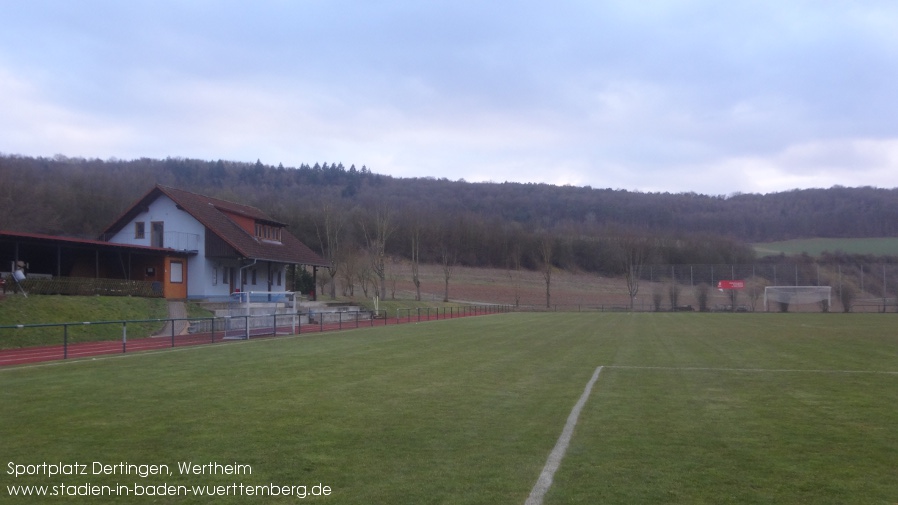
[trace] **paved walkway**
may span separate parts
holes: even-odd
[[[168,301],[168,317],[177,321],[168,321],[160,331],[154,336],[170,336],[172,333],[172,322],[175,326],[174,331],[174,335],[182,335],[186,333],[189,326],[189,321],[182,320],[187,318],[186,305],[183,301]]]

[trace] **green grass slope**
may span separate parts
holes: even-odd
[[[33,295],[26,298],[20,295],[13,295],[0,299],[0,325],[77,322],[84,321],[108,321],[137,320],[168,317],[165,299],[132,297],[86,296]]]
[[[759,256],[773,256],[781,254],[792,255],[798,255],[805,253],[811,256],[819,256],[824,252],[842,252],[852,254],[864,254],[880,256],[898,256],[898,238],[894,237],[882,238],[845,239],[826,238],[800,239],[776,242],[754,244],[754,249]]]
[[[169,317],[165,299],[131,297],[34,295],[26,297],[15,295],[0,299],[0,326],[45,324],[56,323],[121,321],[126,320],[133,321],[165,318]],[[0,349],[46,345],[61,345],[63,340],[63,329],[59,327],[0,329]],[[68,331],[69,342],[107,340],[121,337],[121,326],[117,324],[95,324],[88,326],[71,326]],[[133,337],[149,336],[163,327],[161,321],[130,324],[128,330]]]

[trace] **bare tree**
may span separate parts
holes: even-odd
[[[540,259],[542,263],[542,273],[545,281],[546,289],[546,307],[551,308],[551,295],[550,290],[553,267],[552,263],[553,259],[553,237],[547,233],[541,235],[539,242],[539,249]]]
[[[628,234],[619,237],[617,245],[618,251],[618,258],[624,270],[627,287],[630,300],[630,310],[634,310],[635,300],[638,293],[643,268],[649,257],[651,252],[650,242],[648,238],[633,234]]]
[[[389,270],[388,274],[390,291],[390,298],[394,300],[396,299],[397,284],[400,277],[400,268],[402,261],[396,258],[393,258]]]
[[[330,278],[330,282],[329,286],[331,299],[336,298],[336,285],[335,278],[337,277],[340,265],[341,255],[340,247],[342,231],[346,221],[345,215],[339,212],[334,204],[330,202],[325,202],[321,204],[320,216],[316,225],[316,231],[321,248],[325,259],[328,263],[327,271]]]
[[[371,272],[379,283],[377,289],[380,299],[386,299],[386,269],[385,256],[386,242],[392,231],[391,211],[387,206],[379,206],[371,213],[371,222],[362,221],[362,226],[366,242]]]
[[[711,287],[706,283],[701,283],[695,287],[695,294],[699,307],[699,311],[704,312],[708,311],[708,303],[709,303]]]
[[[675,278],[670,281],[668,288],[668,293],[670,305],[671,310],[677,310],[679,303],[680,286]]]
[[[442,269],[444,284],[443,302],[449,302],[449,283],[455,266],[458,260],[458,254],[460,241],[459,238],[460,233],[464,228],[461,226],[454,226],[451,224],[443,222],[438,231],[439,249],[439,256]]]
[[[730,310],[736,313],[737,309],[738,296],[739,290],[735,289],[728,289],[727,292],[727,297],[730,304]]]
[[[363,292],[363,297],[368,298],[369,294],[369,290],[372,280],[371,269],[367,262],[362,265],[356,270],[356,279]]]
[[[514,306],[516,307],[520,306],[521,292],[521,250],[517,245],[513,245],[509,254],[508,274],[513,286]]]
[[[415,287],[415,301],[421,301],[419,268],[420,250],[422,227],[417,219],[415,219],[412,225],[411,236],[411,261],[412,281]]]
[[[441,248],[441,259],[444,281],[444,293],[443,302],[449,302],[449,281],[457,259],[457,255],[454,250],[445,243]]]
[[[839,292],[839,298],[843,308],[843,312],[847,313],[851,312],[858,290],[857,286],[853,283],[846,280],[842,282]]]
[[[655,312],[660,312],[664,296],[663,286],[657,285],[653,290],[652,296],[653,306]]]
[[[360,262],[358,252],[345,251],[341,253],[341,262],[342,266],[340,270],[340,276],[343,286],[343,292],[344,296],[354,297],[354,292],[356,280]]]
[[[767,283],[764,279],[754,278],[747,282],[746,285],[747,295],[750,301],[751,309],[752,312],[756,311],[756,307],[759,300],[763,294]]]

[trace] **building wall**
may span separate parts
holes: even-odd
[[[189,250],[198,252],[189,256],[183,273],[186,278],[186,297],[204,297],[211,282],[209,276],[210,268],[206,265],[204,236],[206,228],[188,213],[178,208],[174,201],[163,195],[151,203],[146,211],[140,213],[109,240],[110,242],[148,246],[152,246],[152,222],[163,222],[163,240],[162,247],[171,247],[177,250]],[[144,233],[142,238],[136,236],[136,222],[144,222]],[[169,283],[171,272],[170,263],[166,262],[164,275]],[[180,285],[176,291],[180,292]]]

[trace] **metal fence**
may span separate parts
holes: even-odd
[[[769,285],[790,286],[831,286],[835,289],[846,283],[850,283],[863,292],[878,296],[898,293],[898,264],[877,262],[863,263],[825,264],[810,261],[774,263],[740,264],[644,265],[641,271],[640,279],[652,282],[669,282],[674,281],[682,285],[696,286],[703,283],[715,287],[720,280],[755,280]]]
[[[640,272],[640,280],[650,284],[641,289],[635,303],[645,310],[656,310],[657,302],[651,299],[659,295],[646,292],[653,290],[665,292],[672,286],[679,287],[686,299],[694,299],[693,292],[704,286],[711,288],[713,301],[709,310],[774,310],[767,307],[759,307],[759,298],[765,286],[829,286],[833,288],[832,307],[826,307],[827,311],[845,311],[846,307],[852,312],[898,312],[898,264],[886,262],[865,262],[821,263],[810,261],[789,261],[774,263],[698,265],[645,265]],[[745,289],[734,296],[738,303],[729,302],[725,296],[715,292],[719,282],[729,280],[745,280]]]
[[[394,315],[385,311],[335,312],[299,312],[288,314],[272,314],[193,318],[8,325],[0,326],[0,366],[170,348],[281,336],[328,332],[354,328],[382,326],[495,314],[511,311],[511,307],[503,305],[482,305],[465,307],[398,309]]]

